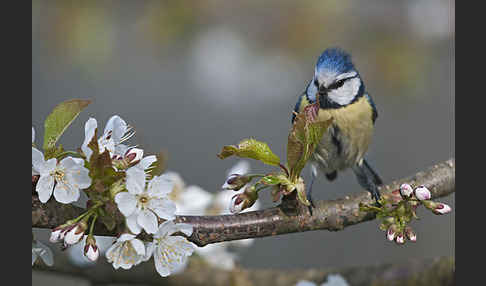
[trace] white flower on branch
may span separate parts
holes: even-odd
[[[98,140],[99,152],[102,153],[106,150],[110,152],[110,157],[124,156],[128,148],[127,146],[122,143],[131,138],[134,134],[134,132],[120,116],[114,115],[109,120],[105,127],[103,135]],[[87,159],[89,161],[93,151],[88,146],[89,142],[91,142],[97,128],[97,120],[91,117],[85,124],[85,139],[81,147],[81,148]]]
[[[171,235],[177,232],[181,232],[189,237],[192,233],[194,228],[190,225],[181,223],[176,225],[173,221],[168,220],[161,224],[158,230],[153,237],[153,242],[148,244],[147,249],[147,253],[144,259],[146,262],[153,254],[156,270],[163,277],[168,276],[178,269],[187,262],[187,258],[192,255],[194,250],[193,246],[185,237],[179,236],[173,236]]]
[[[46,203],[54,191],[54,196],[57,201],[61,203],[67,204],[78,200],[80,194],[79,190],[87,188],[91,185],[91,179],[88,174],[89,170],[84,167],[84,160],[78,158],[68,157],[64,158],[58,164],[56,159],[52,158],[46,161],[43,154],[38,150],[32,146],[32,166],[39,172],[40,176],[36,186],[36,190],[39,194],[39,198],[42,203]]]
[[[140,240],[136,238],[134,234],[123,233],[111,247],[107,250],[106,255],[108,262],[113,264],[114,269],[122,268],[125,269],[130,269],[132,266],[137,265],[142,262],[145,256],[146,252],[144,243]]]
[[[39,241],[33,239],[32,244],[32,265],[34,265],[35,261],[40,257],[44,263],[48,266],[52,266],[54,263],[53,258],[53,254],[49,247],[45,245]]]
[[[168,195],[172,190],[173,185],[164,175],[160,176],[156,176],[146,184],[146,175],[144,171],[137,167],[132,167],[127,170],[127,178],[126,185],[128,192],[120,192],[115,196],[115,200],[121,213],[126,217],[126,223],[131,232],[135,234],[139,234],[143,228],[148,233],[153,233],[157,232],[158,226],[158,222],[157,217],[168,220],[175,219],[176,206],[175,203],[168,199]]]

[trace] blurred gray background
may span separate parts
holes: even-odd
[[[226,172],[237,160],[216,158],[221,147],[251,136],[267,142],[276,154],[284,158],[291,113],[297,98],[313,75],[314,65],[321,52],[328,47],[338,46],[350,52],[368,90],[377,105],[379,115],[368,157],[386,182],[409,175],[455,155],[454,103],[455,99],[454,1],[442,0],[404,1],[230,1],[215,0],[211,1],[32,1],[32,123],[37,132],[36,144],[42,143],[43,121],[56,104],[74,97],[93,100],[60,139],[66,149],[78,149],[84,138],[84,124],[89,117],[95,117],[103,128],[110,115],[118,114],[138,131],[130,143],[141,145],[148,154],[166,150],[168,169],[179,172],[187,183],[197,185],[216,193],[224,181]],[[316,231],[259,239],[241,255],[241,265],[251,268],[279,268],[340,267],[383,263],[423,257],[453,256],[455,251],[455,215],[436,216],[422,210],[419,214],[421,219],[412,224],[418,235],[418,241],[401,247],[386,241],[376,221],[359,224],[338,232]],[[352,171],[342,173],[333,184],[321,179],[314,187],[314,199],[334,199],[360,190]],[[267,171],[272,169],[252,161],[252,171]],[[260,198],[265,207],[273,206],[269,193]],[[440,200],[454,206],[454,195]],[[48,232],[38,232],[41,239],[47,238]]]

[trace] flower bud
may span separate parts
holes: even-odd
[[[393,241],[394,240],[396,235],[397,235],[397,226],[394,224],[392,224],[388,229],[386,234],[389,241]]]
[[[250,208],[255,203],[258,198],[258,195],[254,186],[250,186],[252,187],[247,187],[243,193],[240,193],[233,196],[231,200],[229,209],[231,213],[239,213],[243,210],[247,208]]]
[[[413,192],[413,188],[408,184],[405,183],[401,185],[399,189],[400,193],[403,198],[408,198],[412,196]]]
[[[236,174],[233,174],[229,175],[222,187],[222,189],[227,190],[232,190],[237,191],[244,187],[247,183],[251,181],[251,178],[247,176],[243,175]]]
[[[404,231],[408,239],[413,242],[416,242],[417,237],[415,233],[412,229],[411,227],[407,226]]]
[[[64,239],[65,231],[62,227],[57,227],[52,230],[49,240],[51,243],[55,243]]]
[[[431,198],[431,194],[430,191],[424,186],[422,185],[418,187],[414,190],[415,197],[419,200],[421,201],[425,200],[429,200]]]
[[[238,213],[242,211],[244,203],[243,205],[244,200],[241,195],[243,194],[237,194],[233,196],[231,200],[229,209],[231,213]]]
[[[405,242],[405,237],[403,233],[398,233],[395,239],[395,242],[398,244],[404,244]]]
[[[79,222],[66,233],[64,239],[64,243],[67,245],[72,245],[77,243],[81,240],[84,235],[84,233],[87,228],[87,226],[85,222]]]
[[[451,207],[449,205],[442,203],[437,203],[436,207],[432,210],[434,214],[439,215],[447,214],[447,213],[451,212]]]
[[[142,158],[144,153],[143,149],[137,148],[130,148],[125,154],[125,161],[126,159],[129,164],[134,163],[140,161]]]
[[[84,249],[84,254],[89,260],[94,262],[95,261],[98,259],[99,255],[99,249],[96,244],[96,241],[92,235],[88,235],[88,236],[86,239],[86,243]]]

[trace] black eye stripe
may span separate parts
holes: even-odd
[[[317,87],[319,87],[319,84],[317,79],[314,79],[314,85]]]
[[[328,89],[336,89],[342,87],[346,81],[357,77],[357,75],[354,76],[342,79],[336,82],[335,82],[328,87]]]

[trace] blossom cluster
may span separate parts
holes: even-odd
[[[366,211],[372,211],[377,213],[377,217],[382,219],[380,226],[381,230],[386,231],[386,236],[387,240],[392,241],[400,245],[404,244],[408,240],[416,243],[417,235],[409,225],[412,219],[418,219],[416,212],[417,208],[422,205],[436,215],[442,215],[451,212],[451,207],[444,203],[436,202],[431,200],[431,193],[427,187],[423,185],[418,186],[414,189],[410,184],[405,183],[400,185],[399,189],[395,190],[389,194],[383,195],[381,201],[381,207],[361,205],[361,210]]]
[[[35,147],[35,131],[32,127],[32,176],[36,178],[35,190],[41,203],[46,203],[52,198],[62,204],[76,203],[79,199],[82,191],[88,196],[87,209],[83,214],[53,229],[49,240],[53,243],[62,242],[64,249],[77,244],[85,239],[84,254],[90,261],[96,261],[101,253],[93,233],[93,228],[98,217],[108,229],[114,229],[115,225],[121,222],[125,227],[115,242],[106,252],[107,259],[115,269],[121,268],[126,269],[154,257],[155,267],[158,273],[164,277],[169,275],[186,263],[187,258],[192,255],[195,246],[186,239],[193,233],[192,225],[175,223],[176,205],[169,197],[175,185],[168,174],[155,174],[151,171],[156,167],[157,157],[153,155],[144,157],[144,150],[134,146],[125,145],[125,142],[133,136],[135,132],[120,116],[114,115],[109,119],[101,136],[97,137],[98,124],[95,118],[89,118],[84,127],[85,138],[78,152],[65,151],[60,147],[44,148],[45,154]],[[46,253],[51,253],[47,260],[52,266],[52,254],[47,247],[39,242],[33,242],[32,248],[33,262],[40,256],[45,262]],[[136,236],[143,232],[152,235],[152,241],[143,241]],[[172,236],[177,232],[186,236]]]

